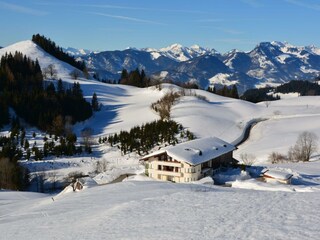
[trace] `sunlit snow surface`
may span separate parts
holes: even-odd
[[[267,239],[317,239],[319,235],[319,226],[320,216],[316,210],[320,208],[319,197],[319,192],[307,193],[258,191],[189,184],[178,184],[158,182],[138,181],[126,181],[126,182],[95,187],[78,192],[72,192],[61,195],[53,201],[51,196],[40,196],[29,193],[20,193],[0,192],[1,203],[0,208],[0,227],[2,239],[125,239]]]
[[[0,191],[0,239],[198,239],[319,239],[319,229],[320,215],[316,213],[320,206],[320,166],[319,157],[316,153],[310,163],[287,163],[272,165],[268,162],[268,155],[274,151],[285,154],[294,143],[301,131],[312,131],[320,137],[320,97],[298,97],[265,103],[254,104],[238,100],[221,97],[201,90],[195,90],[186,95],[200,95],[206,97],[206,102],[194,96],[183,96],[172,108],[172,118],[187,128],[199,138],[213,136],[235,144],[240,140],[246,126],[254,119],[264,120],[253,127],[250,137],[233,155],[239,160],[242,153],[254,155],[256,159],[254,166],[264,166],[293,175],[292,185],[268,184],[252,179],[247,179],[247,174],[240,173],[239,177],[226,176],[232,182],[232,188],[227,188],[197,184],[176,184],[154,181],[143,176],[134,177],[130,176],[121,183],[86,188],[78,192],[66,191],[58,195],[51,195],[23,192]],[[97,93],[99,102],[103,105],[101,111],[94,113],[93,117],[73,127],[78,136],[83,128],[90,127],[94,130],[94,139],[160,118],[150,107],[150,104],[158,100],[168,91],[180,91],[178,87],[168,84],[160,91],[153,87],[143,89],[127,86],[106,84],[81,78],[79,82],[86,98],[90,102],[93,92]],[[56,171],[60,177],[78,169],[85,173],[92,171],[97,160],[108,161],[108,171],[95,177],[98,183],[108,183],[122,174],[133,173],[143,173],[143,169],[138,164],[139,155],[133,154],[122,155],[116,148],[101,145],[94,148],[95,152],[92,156],[79,156],[72,158],[51,159],[37,162],[23,162],[32,170]],[[34,59],[38,58],[42,69],[52,62],[57,67],[58,75],[65,82],[72,84],[74,80],[69,78],[69,74],[73,69],[70,65],[63,63],[47,54],[30,42],[26,41],[9,47],[10,51],[18,50]],[[9,48],[0,49],[1,56]]]

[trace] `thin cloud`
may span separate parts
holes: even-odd
[[[165,24],[153,21],[142,19],[136,18],[125,16],[119,15],[115,15],[103,13],[97,12],[87,12],[90,14],[111,18],[123,20],[134,22],[137,22],[150,24],[165,25]]]
[[[1,1],[0,2],[0,8],[12,11],[14,12],[26,14],[38,16],[44,16],[48,14],[49,13],[37,10],[30,8],[15,4],[5,2]]]
[[[51,6],[70,6],[75,7],[97,8],[102,9],[100,8],[111,9],[131,10],[154,11],[167,12],[184,13],[188,13],[203,14],[207,12],[194,10],[174,9],[163,9],[159,8],[155,9],[151,8],[135,7],[123,6],[118,5],[98,4],[75,4],[62,3],[42,2],[38,2],[34,4],[40,5]]]
[[[304,1],[305,2],[298,0],[285,0],[287,3],[302,7],[311,9],[319,11],[320,9],[320,4],[316,4],[308,3]]]
[[[172,12],[190,13],[206,13],[202,11],[189,10],[185,10],[181,9],[182,10],[170,9],[160,9],[162,8],[157,9],[147,8],[137,7],[133,7],[114,5],[106,5],[88,4],[81,4],[80,6],[85,7],[102,8],[117,9],[134,10],[152,11]],[[76,5],[78,6],[80,5]]]

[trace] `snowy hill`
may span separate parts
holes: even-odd
[[[241,153],[247,153],[254,154],[257,158],[257,163],[266,163],[271,152],[279,152],[286,155],[290,146],[293,146],[299,134],[304,131],[308,131],[314,133],[320,138],[320,125],[319,123],[320,117],[319,113],[320,109],[319,96],[314,97],[306,96],[304,97],[295,97],[271,102],[271,103],[264,113],[268,120],[261,122],[254,127],[252,134],[248,141],[241,146],[237,152],[237,157],[239,157]],[[264,103],[260,103],[256,105],[264,106]]]
[[[181,88],[168,84],[164,84],[161,92],[152,87],[143,89],[129,86],[108,84],[93,81],[79,80],[85,96],[91,97],[94,91],[97,93],[99,102],[103,105],[101,111],[95,113],[93,117],[82,123],[78,123],[73,129],[79,134],[82,129],[88,127],[93,127],[95,135],[102,136],[107,134],[119,132],[122,130],[128,130],[134,126],[143,124],[160,118],[150,107],[151,103],[155,102],[163,96],[166,92],[174,90],[179,92]],[[172,118],[195,133],[197,137],[217,136],[231,142],[236,141],[242,133],[246,124],[255,116],[260,117],[260,111],[265,107],[239,100],[231,99],[212,94],[208,92],[200,90],[191,90],[192,94],[197,94],[205,97],[207,101],[201,100],[194,96],[190,96],[182,97],[178,103],[173,107]]]
[[[17,51],[18,51],[35,61],[37,58],[38,60],[41,68],[43,69],[47,67],[48,65],[53,64],[57,70],[58,71],[57,78],[68,78],[70,77],[70,73],[75,69],[74,67],[68,64],[57,59],[43,50],[43,49],[30,40],[26,40],[26,41],[19,42],[9,46],[0,49],[0,57],[7,53],[11,53],[13,54]]]

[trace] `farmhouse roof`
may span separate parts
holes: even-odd
[[[206,138],[197,139],[175,145],[176,146],[169,146],[162,149],[146,156],[141,159],[145,159],[144,160],[152,156],[156,156],[165,152],[171,157],[179,161],[183,161],[188,163],[192,165],[197,165],[218,157],[231,151],[235,150],[235,146],[228,143],[216,137],[208,137]]]

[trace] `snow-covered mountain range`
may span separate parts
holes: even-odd
[[[161,56],[167,57],[179,62],[187,61],[199,56],[206,55],[215,55],[219,53],[214,49],[205,48],[201,47],[198,45],[194,45],[190,47],[185,47],[180,44],[174,44],[167,47],[159,49],[148,48],[140,49],[143,51],[150,52],[153,58],[156,59],[160,57]]]
[[[85,49],[78,49],[70,47],[66,48],[65,48],[62,50],[70,55],[75,57],[87,55],[93,53],[98,53],[97,51],[93,51]]]
[[[122,69],[133,70],[137,68],[144,69],[147,74],[153,78],[161,80],[170,80],[178,82],[197,82],[202,88],[206,88],[210,85],[228,85],[237,84],[239,92],[243,92],[247,89],[269,85],[276,85],[296,79],[308,80],[312,80],[320,75],[320,48],[313,46],[295,46],[285,42],[275,42],[262,42],[255,46],[253,50],[247,52],[235,50],[222,54],[214,49],[205,48],[195,45],[187,48],[177,43],[161,49],[147,48],[138,49],[134,48],[128,48],[124,50],[106,51],[98,52],[82,49],[68,48],[64,49],[68,54],[73,56],[77,59],[85,61],[91,72],[97,73],[101,79],[119,80]],[[36,47],[27,41],[11,45],[22,44],[27,51],[31,46]],[[1,49],[4,51],[11,46]]]
[[[73,54],[86,62],[90,69],[94,72],[98,72],[101,78],[112,79],[118,79],[120,71],[124,68],[131,70],[138,68],[143,68],[149,75],[162,80],[170,80],[182,82],[195,81],[204,89],[211,84],[224,84],[228,85],[237,83],[241,91],[250,88],[281,83],[296,79],[313,80],[320,72],[320,48],[313,46],[294,46],[285,42],[260,42],[253,50],[246,52],[235,50],[222,54],[213,49],[205,48],[196,45],[189,47],[185,47],[179,44],[174,44],[167,47],[158,49],[150,48],[146,48],[140,49],[130,48],[123,50],[109,51],[105,51],[97,53],[92,52],[87,54],[81,50],[81,54]]]

